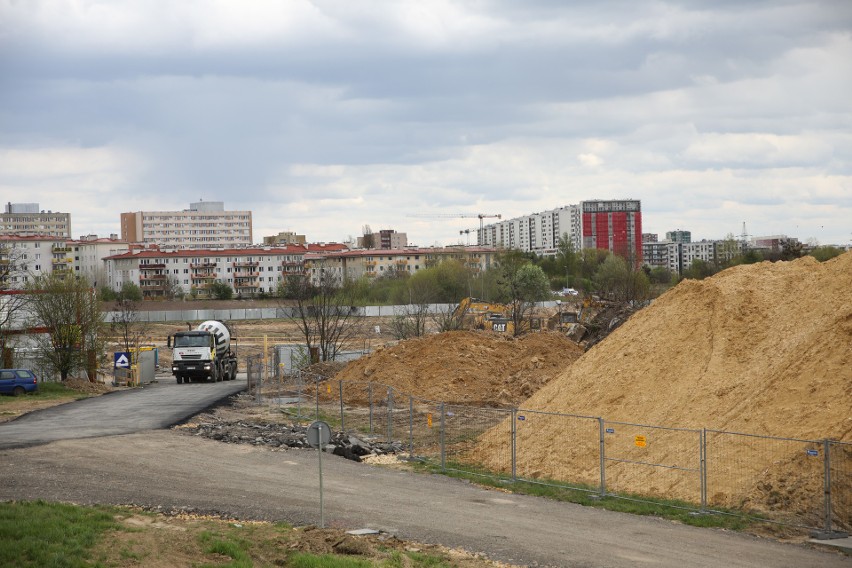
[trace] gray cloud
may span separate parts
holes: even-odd
[[[852,84],[852,5],[843,1],[667,2],[384,2],[256,2],[249,8],[241,3],[163,2],[44,2],[0,4],[0,150],[25,151],[35,164],[60,154],[84,161],[108,154],[86,181],[71,166],[49,177],[19,171],[0,159],[0,190],[5,198],[25,191],[46,208],[70,210],[76,231],[116,232],[121,210],[183,208],[196,199],[224,200],[229,208],[253,208],[258,236],[290,227],[317,240],[339,240],[367,225],[408,230],[416,242],[452,241],[469,220],[415,223],[404,215],[418,211],[501,212],[506,218],[588,199],[630,196],[643,199],[647,228],[660,232],[688,223],[709,238],[730,223],[732,203],[752,218],[755,232],[784,232],[785,220],[828,206],[785,231],[841,243],[849,240],[852,143],[848,93]],[[75,191],[73,200],[47,203]]]

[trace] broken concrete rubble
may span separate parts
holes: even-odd
[[[183,432],[228,443],[245,444],[275,448],[309,448],[306,434],[307,426],[266,422],[228,421],[209,416],[213,421],[187,424],[180,427]],[[367,434],[356,436],[333,431],[331,438],[324,451],[359,462],[363,456],[405,452],[407,447],[400,441],[390,442],[371,440]]]

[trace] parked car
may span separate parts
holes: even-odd
[[[21,369],[0,369],[0,393],[18,396],[28,392],[33,392],[37,390],[38,386],[38,381],[37,377],[31,370]]]
[[[575,289],[571,288],[564,288],[560,293],[564,296],[570,295],[571,296],[576,296],[580,293]]]

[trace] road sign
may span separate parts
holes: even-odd
[[[328,443],[331,436],[330,426],[325,421],[315,421],[307,428],[307,440],[309,445],[313,448],[317,448]]]
[[[639,435],[635,436],[635,445],[638,447],[645,447],[646,445],[646,437],[644,436]]]
[[[114,368],[130,368],[130,353],[126,352],[114,352]]]

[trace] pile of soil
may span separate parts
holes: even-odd
[[[608,420],[662,426],[711,429],[790,438],[852,440],[852,251],[822,264],[809,256],[795,261],[736,266],[703,281],[685,280],[638,313],[520,406],[544,411],[600,416]],[[711,490],[726,504],[757,504],[762,493],[789,496],[801,481],[799,461],[806,455],[803,444],[728,436],[723,440],[707,440],[713,449],[730,448],[729,458],[712,456],[716,474]],[[541,418],[534,429],[518,429],[519,443],[526,447],[518,467],[537,476],[564,479],[569,464],[583,462],[582,456],[597,453],[597,436],[560,445],[564,429],[563,420]],[[637,490],[644,488],[675,496],[694,497],[694,481],[668,480],[654,468],[627,468],[618,481]],[[496,431],[483,436],[475,457],[498,469],[493,450],[505,442]],[[600,474],[592,459],[579,476],[594,484]],[[648,436],[645,452],[653,448],[653,431],[624,425],[616,433],[628,430]],[[800,498],[812,500],[806,507],[818,509],[821,496],[818,488]],[[653,460],[675,460],[676,447],[658,453]],[[754,489],[761,478],[775,482],[771,491]],[[767,476],[766,465],[782,468],[789,463],[785,471]],[[524,437],[549,439],[550,444],[536,444]],[[551,450],[556,444],[561,448],[557,455]],[[638,462],[648,458],[630,455]],[[838,465],[848,471],[849,463]]]
[[[519,338],[485,331],[456,331],[406,340],[392,347],[385,347],[350,363],[335,378],[347,381],[369,381],[390,386],[402,392],[424,399],[451,403],[490,406],[514,406],[537,391],[583,354],[582,348],[558,333],[547,332],[528,334]]]

